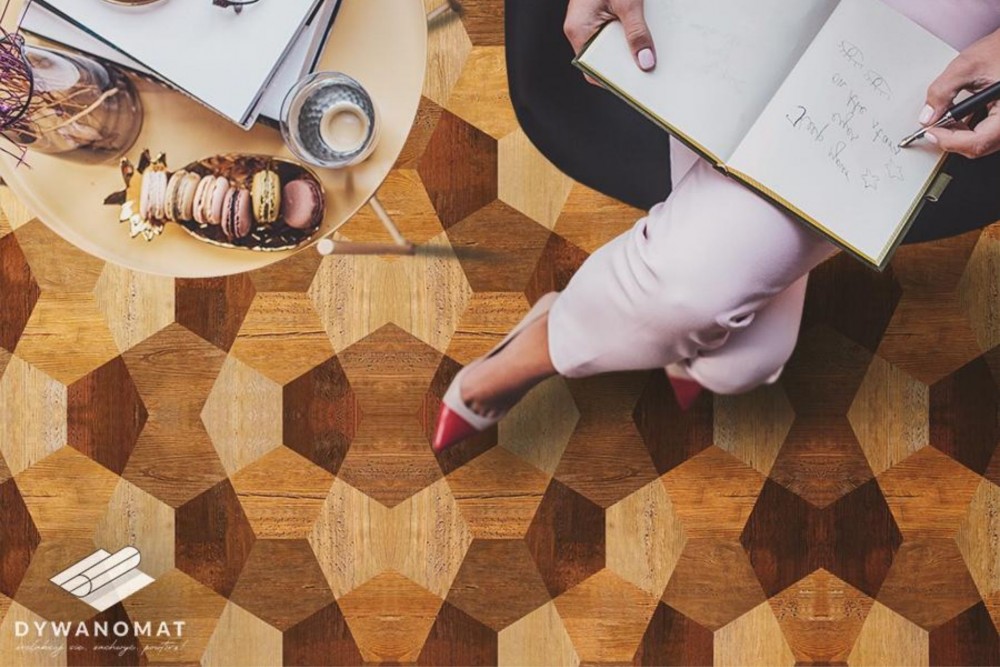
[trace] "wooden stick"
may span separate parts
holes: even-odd
[[[326,237],[317,244],[317,250],[322,256],[337,255],[414,255],[416,250],[415,245],[408,242],[404,245],[371,243],[364,243],[345,241],[337,241]]]

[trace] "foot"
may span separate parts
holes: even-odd
[[[549,358],[547,327],[548,319],[547,313],[531,324],[497,354],[477,362],[471,366],[462,380],[461,392],[463,401],[475,413],[486,418],[495,419],[509,411],[538,383],[556,373]]]

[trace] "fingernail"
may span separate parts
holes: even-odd
[[[929,105],[925,105],[919,116],[918,121],[920,124],[925,125],[930,122],[933,117],[934,113],[934,109]]]
[[[938,145],[939,144],[939,140],[938,139],[935,135],[931,133],[927,133],[926,135],[925,133],[925,139],[930,143],[934,145]]]
[[[651,48],[644,48],[637,55],[640,68],[647,71],[651,69],[655,66],[655,56]]]

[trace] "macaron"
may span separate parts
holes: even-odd
[[[281,199],[281,183],[278,174],[271,170],[264,170],[256,173],[252,180],[251,192],[253,209],[257,222],[264,224],[270,224],[277,221],[280,213]]]
[[[253,225],[252,197],[250,192],[245,188],[230,188],[224,198],[223,212],[221,225],[223,233],[230,239],[239,239],[248,235]]]
[[[193,219],[198,223],[203,225],[208,224],[208,220],[206,216],[206,210],[205,201],[211,199],[211,191],[215,182],[215,176],[210,175],[201,178],[197,187],[193,203]]]
[[[184,170],[180,170],[171,176],[167,186],[165,207],[167,216],[170,220],[177,221],[189,220],[193,219],[194,202],[196,191],[201,179],[198,175]]]
[[[305,230],[317,226],[321,222],[323,213],[323,196],[320,186],[312,180],[306,179],[299,179],[289,183],[283,188],[282,211],[282,217],[286,225],[295,229]]]
[[[205,207],[206,219],[209,224],[218,225],[222,223],[225,200],[226,196],[230,189],[229,181],[225,177],[217,176],[210,192],[210,196],[206,196]]]
[[[144,219],[161,221],[166,219],[165,205],[168,181],[168,177],[165,169],[152,167],[146,170],[143,176],[140,195],[140,214]]]

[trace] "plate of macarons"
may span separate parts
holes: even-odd
[[[146,149],[134,165],[128,158],[122,160],[121,169],[126,188],[107,197],[104,204],[120,206],[119,222],[128,223],[132,238],[143,236],[148,242],[160,235],[167,224],[178,224],[199,241],[225,248],[274,252],[293,249],[310,240],[320,228],[325,215],[325,198],[322,184],[315,174],[303,165],[275,157],[259,155],[218,155],[196,161],[176,171],[169,171],[165,154],[154,156]]]

